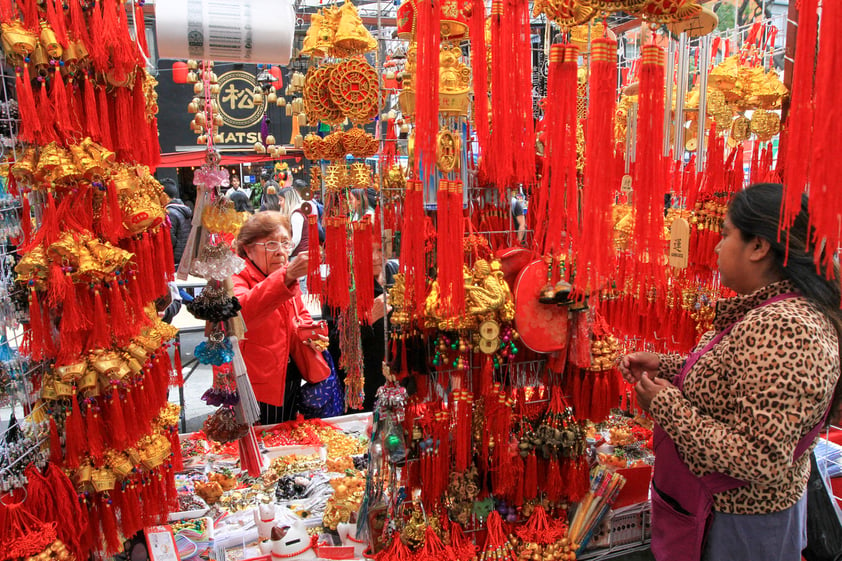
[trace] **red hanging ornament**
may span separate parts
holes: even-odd
[[[133,20],[136,39],[139,45],[140,50],[144,57],[149,58],[149,50],[146,37],[145,28],[143,9],[142,3],[135,1],[134,8]]]
[[[62,3],[62,0],[44,0],[44,6],[46,10],[46,16],[47,22],[52,29],[60,45],[65,49],[69,46]]]
[[[64,464],[66,468],[74,469],[79,466],[87,450],[84,422],[75,393],[70,399],[70,408],[66,411],[65,428],[65,459]]]
[[[87,409],[85,414],[86,440],[91,457],[97,462],[101,462],[105,450],[105,446],[103,434],[102,419],[100,415],[98,406],[93,398],[86,398]]]
[[[117,148],[112,136],[111,125],[111,113],[109,106],[109,97],[104,86],[97,89],[98,107],[98,113],[100,117],[101,133],[101,142],[102,146],[113,151]]]
[[[51,102],[48,95],[46,81],[43,77],[38,77],[41,84],[37,106],[40,122],[40,129],[41,133],[39,141],[39,144],[43,145],[52,142],[57,142],[60,140],[55,130],[56,119]]]
[[[308,259],[307,288],[310,295],[320,296],[322,291],[321,264],[321,256],[319,240],[318,221],[318,214],[311,214],[307,216],[308,222],[308,240],[313,240],[308,243]]]
[[[354,251],[353,259],[354,279],[354,284],[356,295],[357,319],[366,324],[370,324],[374,297],[373,253],[372,224],[368,219],[352,222]]]
[[[591,56],[591,70],[589,78],[589,99],[586,136],[586,161],[581,205],[584,210],[581,239],[588,240],[589,251],[583,255],[578,268],[577,279],[582,286],[588,285],[594,290],[614,273],[613,223],[612,218],[614,195],[618,187],[615,176],[616,164],[614,145],[615,92],[617,84],[616,41],[604,37],[595,39],[592,43]]]
[[[489,147],[489,114],[487,49],[485,31],[485,4],[483,0],[468,0],[470,12],[469,23],[469,33],[471,44],[471,64],[473,75],[474,98],[473,100],[474,118],[473,122],[476,130],[479,154],[485,155]]]
[[[348,261],[348,253],[346,249],[347,221],[345,217],[328,217],[325,219],[326,225],[326,260],[329,270],[329,275],[327,281],[327,302],[333,309],[344,310],[350,306],[350,292],[348,288],[350,284],[350,279]]]
[[[20,117],[20,125],[18,136],[20,141],[31,144],[36,144],[40,143],[41,133],[41,122],[37,108],[35,104],[34,96],[29,75],[28,64],[24,63],[15,74],[16,80],[16,91],[18,99],[18,105]]]
[[[415,4],[417,25],[416,42],[416,77],[414,81],[416,89],[415,134],[415,153],[417,161],[410,164],[414,167],[418,165],[419,177],[428,182],[433,173],[436,160],[436,137],[438,130],[439,90],[440,28],[440,0],[421,0]]]

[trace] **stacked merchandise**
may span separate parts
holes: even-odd
[[[22,155],[7,168],[9,191],[23,200],[22,238],[16,281],[28,296],[29,311],[21,353],[48,365],[39,379],[31,380],[39,395],[32,408],[48,420],[49,467],[27,473],[24,501],[2,507],[7,521],[1,541],[20,545],[16,555],[36,555],[55,541],[47,526],[56,520],[59,537],[69,553],[57,553],[59,559],[86,559],[91,551],[113,554],[122,549],[122,538],[165,518],[175,506],[173,475],[181,463],[177,435],[178,408],[167,403],[168,386],[178,381],[170,363],[167,344],[177,331],[159,320],[156,302],[168,296],[173,259],[161,185],[150,175],[158,159],[155,82],[146,72],[142,11],[135,12],[139,42],[131,38],[124,3],[116,0],[55,2],[0,2],[3,48],[10,63],[16,67],[16,85],[21,121],[17,139],[24,144]],[[56,495],[44,490],[44,484],[61,490]]]

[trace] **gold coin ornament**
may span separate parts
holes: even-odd
[[[482,323],[479,328],[479,333],[482,339],[492,341],[498,339],[500,332],[500,327],[498,323],[492,320],[487,320]]]
[[[751,131],[762,141],[767,141],[780,132],[780,118],[775,112],[759,109],[754,111],[751,120]]]
[[[479,343],[479,348],[482,353],[487,354],[494,354],[498,349],[500,345],[500,338],[488,339],[482,338]]]

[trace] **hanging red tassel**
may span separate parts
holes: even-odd
[[[109,106],[109,97],[104,86],[97,88],[97,101],[98,113],[100,117],[101,135],[101,142],[102,146],[113,151],[116,151],[116,144],[111,131],[111,112]]]
[[[65,50],[68,46],[68,40],[63,11],[62,0],[44,0],[44,4],[46,9],[46,18],[49,25],[55,34],[57,40]]]
[[[440,34],[440,0],[426,0],[415,4],[415,12],[417,24],[416,43],[416,77],[414,81],[416,89],[415,142],[415,153],[417,162],[411,162],[410,166],[420,165],[418,177],[428,182],[433,172],[436,159],[436,137],[438,130]]]
[[[615,181],[614,172],[615,168],[614,137],[615,92],[617,83],[616,41],[606,38],[599,38],[592,41],[591,70],[589,78],[589,100],[586,137],[586,160],[582,206],[584,210],[581,239],[588,241],[589,251],[582,256],[584,261],[579,268],[581,285],[587,284],[592,288],[599,287],[605,279],[614,274],[614,257],[612,212],[615,192],[619,186]]]
[[[97,108],[96,98],[91,77],[85,72],[83,90],[85,121],[85,132],[96,142],[102,141],[102,133],[99,122],[99,116]],[[76,0],[71,0],[72,4]]]
[[[530,500],[538,496],[538,478],[537,457],[535,452],[533,449],[526,458],[524,472],[524,498]]]
[[[111,346],[111,339],[110,326],[106,312],[102,294],[102,286],[98,284],[93,287],[93,317],[92,328],[88,345],[91,348],[106,348]]]
[[[51,494],[54,506],[51,520],[57,523],[56,527],[59,536],[78,559],[87,559],[90,548],[86,538],[89,522],[88,511],[80,503],[76,490],[67,475],[55,463],[49,463],[45,469],[45,480]]]
[[[37,79],[41,81],[41,85],[37,107],[40,121],[40,128],[41,132],[39,142],[41,145],[59,141],[59,137],[57,135],[54,127],[56,119],[51,102],[48,95],[46,81],[42,76]]]
[[[354,251],[353,261],[354,277],[354,284],[356,291],[357,319],[366,324],[370,323],[374,297],[373,251],[371,223],[368,219],[352,222]]]
[[[839,66],[842,59],[842,40],[839,36],[842,32],[842,10],[839,3],[822,2],[820,41],[816,65],[815,84],[815,120],[812,138],[812,153],[809,185],[810,185],[809,209],[811,225],[816,229],[813,241],[815,262],[823,271],[826,277],[832,280],[839,275],[834,258],[842,241],[840,226],[842,215],[838,204],[827,204],[842,199],[842,190],[835,176],[833,163],[835,139],[833,123],[842,116],[842,106],[834,92],[834,76],[838,74]],[[803,142],[806,138],[796,138],[792,142]],[[798,12],[802,12],[807,8],[802,4]],[[806,2],[806,6],[812,6],[814,2]],[[842,283],[842,278],[836,279]]]
[[[38,35],[40,31],[39,24],[39,19],[38,8],[36,0],[18,0],[18,4],[23,16],[23,23],[26,28]]]
[[[51,262],[49,268],[49,277],[47,297],[48,296],[47,302],[50,307],[57,307],[65,297],[65,291],[66,287],[65,280],[65,275],[60,265],[56,262]]]
[[[135,122],[134,115],[131,91],[127,88],[123,87],[116,88],[116,104],[115,102],[116,114],[112,117],[115,121],[117,133],[116,144],[118,152],[124,159],[131,161],[136,161],[133,143],[136,128],[140,123]]]
[[[120,539],[115,511],[108,493],[101,493],[98,498],[100,504],[98,510],[105,542],[105,553],[108,555],[114,555],[120,552],[122,543]]]
[[[80,0],[68,0],[70,24],[69,29],[70,36],[75,40],[80,41],[91,49],[92,43],[88,33],[88,28],[82,8]],[[102,29],[95,27],[93,29]]]
[[[52,328],[48,309],[43,310],[33,283],[30,287],[29,307],[30,319],[30,353],[34,361],[41,360],[53,356],[55,352],[52,336]]]
[[[487,50],[485,31],[485,2],[481,0],[470,0],[469,33],[471,44],[471,64],[473,75],[474,101],[473,105],[474,115],[473,123],[476,128],[478,147],[478,153],[485,156],[489,147],[489,114]]]
[[[116,382],[112,382],[112,386],[109,393],[103,395],[103,409],[104,417],[108,419],[109,426],[108,437],[108,441],[112,448],[120,450],[127,448],[130,444],[127,433],[119,391]]]
[[[135,2],[134,11],[134,27],[136,38],[142,53],[147,58],[149,58],[149,50],[146,37],[143,11],[143,7],[141,3]]]
[[[65,428],[65,467],[72,469],[77,468],[86,452],[86,440],[84,424],[76,395],[70,398],[71,403],[70,408],[66,413]]]
[[[426,254],[423,225],[425,221],[422,186],[421,182],[417,180],[408,180],[406,189],[404,221],[402,227],[402,242],[400,266],[400,270],[405,279],[405,301],[407,310],[414,315],[413,321],[423,317],[426,292]]]
[[[84,400],[87,402],[87,410],[85,415],[86,439],[90,455],[97,463],[101,461],[103,457],[105,448],[102,426],[102,419],[99,413],[99,408],[94,398]]]
[[[784,173],[784,199],[780,227],[784,229],[790,227],[801,208],[801,197],[806,188],[812,161],[814,116],[814,82],[818,28],[818,0],[800,0],[799,5],[798,31],[796,37],[795,59],[793,69],[790,108],[782,141],[782,165]],[[816,112],[815,115],[821,115],[816,124],[825,119],[825,115]],[[826,21],[823,11],[822,21]]]
[[[18,107],[20,118],[20,128],[18,134],[18,138],[23,142],[31,144],[35,144],[40,143],[41,135],[41,122],[35,102],[29,74],[28,65],[26,63],[15,73],[16,81],[15,83],[18,100]]]
[[[342,217],[327,217],[326,222],[326,260],[330,273],[328,279],[327,303],[334,309],[343,310],[347,309],[350,304],[350,293],[348,289],[350,282],[348,266],[348,254],[346,250],[346,219]]]
[[[123,216],[119,201],[117,189],[116,185],[113,181],[109,181],[106,186],[106,199],[103,204],[102,214],[103,214],[100,224],[103,236],[111,243],[116,245],[126,234],[126,230],[123,224]]]
[[[321,256],[319,240],[318,221],[318,214],[311,214],[307,216],[308,222],[308,257],[307,288],[309,294],[317,297],[321,295],[322,290],[321,267]]]

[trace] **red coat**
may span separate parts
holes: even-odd
[[[234,293],[242,307],[241,311],[246,327],[245,337],[240,343],[242,354],[255,395],[258,401],[277,406],[283,405],[286,372],[289,358],[291,337],[294,336],[293,316],[297,314],[305,323],[312,320],[302,300],[297,280],[291,288],[284,283],[286,268],[282,268],[266,276],[247,259],[246,266],[241,272],[233,276]]]

